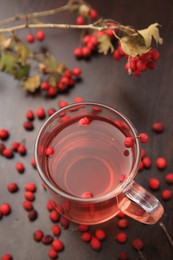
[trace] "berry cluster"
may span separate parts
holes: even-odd
[[[29,43],[34,43],[35,39],[37,39],[39,41],[43,41],[45,39],[45,35],[44,31],[40,30],[36,32],[36,35],[32,34],[34,33],[29,33],[26,38],[26,41]]]
[[[128,71],[129,75],[139,76],[141,73],[147,70],[150,70],[155,69],[157,64],[156,63],[160,56],[160,55],[159,51],[153,48],[152,48],[146,53],[140,56],[130,57],[126,54],[124,52],[122,48],[120,43],[118,43],[118,48],[114,51],[113,56],[113,58],[118,61],[123,57],[124,57],[128,60],[127,61],[125,65],[125,69]]]

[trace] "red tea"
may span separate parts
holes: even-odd
[[[92,195],[89,197],[99,197],[107,194],[118,188],[126,178],[131,171],[133,164],[133,153],[132,149],[127,149],[124,145],[125,134],[116,123],[97,115],[82,116],[82,123],[81,118],[77,117],[67,120],[61,127],[57,127],[51,134],[51,138],[48,145],[49,146],[53,147],[53,154],[45,158],[45,166],[49,180],[54,186],[65,193],[75,197],[82,198],[87,194]]]

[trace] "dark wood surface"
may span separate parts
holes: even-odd
[[[12,254],[15,260],[44,260],[48,259],[47,253],[50,247],[34,242],[32,238],[33,232],[37,229],[42,229],[45,233],[50,234],[52,225],[45,205],[47,200],[46,192],[42,189],[40,179],[29,163],[33,154],[35,138],[43,122],[35,119],[34,123],[35,129],[31,132],[26,132],[22,125],[25,119],[25,114],[28,109],[36,110],[37,107],[42,106],[46,109],[52,107],[58,108],[57,104],[59,100],[64,99],[71,103],[76,96],[80,96],[87,100],[102,102],[115,108],[124,113],[133,123],[139,132],[144,131],[151,136],[149,144],[145,147],[153,162],[151,169],[142,171],[135,179],[148,190],[148,179],[153,176],[158,177],[161,181],[161,187],[159,191],[153,193],[164,204],[165,212],[162,220],[173,237],[173,198],[165,203],[161,197],[161,191],[166,188],[173,190],[173,186],[166,184],[165,175],[169,172],[173,172],[173,91],[172,87],[173,77],[173,42],[172,38],[173,18],[173,4],[171,0],[160,1],[152,0],[148,1],[92,0],[92,4],[104,18],[112,18],[126,25],[130,25],[140,29],[147,27],[151,23],[157,22],[162,25],[161,30],[161,35],[164,39],[164,44],[159,48],[161,55],[156,70],[146,72],[140,77],[129,77],[124,69],[124,60],[117,62],[110,56],[104,56],[93,57],[88,61],[77,61],[73,55],[73,50],[79,43],[80,31],[70,30],[46,30],[46,39],[43,44],[54,53],[59,61],[65,63],[69,68],[80,66],[83,73],[82,80],[67,94],[60,95],[54,99],[46,99],[38,95],[34,96],[26,95],[22,90],[19,83],[3,73],[0,74],[0,128],[7,128],[12,134],[5,144],[10,145],[12,141],[25,139],[28,152],[26,157],[15,156],[11,161],[0,156],[0,204],[7,201],[12,207],[12,213],[0,220],[0,256],[7,252]],[[100,225],[107,233],[107,239],[103,242],[101,252],[93,251],[90,246],[82,241],[75,225],[71,224],[69,229],[63,231],[60,237],[65,245],[65,250],[59,254],[59,259],[68,260],[107,260],[118,259],[118,252],[123,251],[127,252],[130,259],[142,259],[138,253],[131,246],[133,238],[141,238],[144,242],[143,254],[147,260],[173,260],[173,249],[158,223],[150,226],[142,224],[128,218],[129,226],[127,230],[128,240],[125,244],[119,245],[114,239],[119,230],[116,224],[117,219],[115,218],[104,224]],[[29,12],[49,9],[62,5],[64,1],[45,0],[39,1],[18,0],[20,1],[1,0],[0,7],[0,16],[1,20],[21,12]],[[24,184],[32,181],[37,184],[36,198],[34,205],[39,214],[38,220],[32,223],[28,221],[27,214],[21,206],[24,199]],[[74,23],[74,15],[61,14],[45,20],[52,22]],[[165,125],[165,132],[158,136],[152,132],[151,127],[154,121],[162,121]],[[159,171],[155,165],[155,159],[160,156],[164,156],[168,163],[167,168],[163,171]],[[21,189],[15,194],[9,194],[6,187],[9,182],[17,182]],[[26,170],[24,174],[18,174],[15,169],[15,163],[20,160],[25,163]],[[36,44],[32,47],[37,49],[40,44]],[[26,31],[19,34],[25,37]],[[92,233],[97,227],[91,227]]]

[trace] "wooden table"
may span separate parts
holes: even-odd
[[[58,108],[57,103],[64,98],[71,104],[76,96],[81,96],[86,100],[102,102],[117,109],[125,114],[133,123],[139,132],[147,132],[150,136],[150,141],[145,147],[148,155],[152,160],[152,167],[141,172],[135,179],[148,190],[148,179],[153,176],[158,178],[161,182],[160,190],[152,193],[163,203],[165,211],[162,221],[166,226],[169,232],[173,238],[173,198],[165,202],[161,197],[161,190],[166,189],[173,191],[173,186],[166,184],[165,175],[173,170],[173,143],[172,139],[173,133],[173,92],[172,88],[173,76],[173,64],[172,60],[173,52],[172,30],[173,26],[172,11],[172,1],[168,0],[164,1],[134,1],[92,0],[92,4],[104,18],[112,18],[126,25],[130,25],[140,29],[145,28],[152,23],[158,22],[161,26],[161,35],[165,42],[159,49],[161,55],[156,70],[144,72],[140,77],[130,77],[124,69],[125,60],[115,61],[111,55],[103,56],[95,56],[87,61],[82,60],[77,61],[73,55],[74,48],[79,45],[80,32],[76,30],[46,30],[46,39],[41,45],[46,46],[57,58],[59,62],[63,62],[70,68],[78,66],[82,69],[82,81],[77,84],[67,94],[59,94],[55,99],[47,99],[39,95],[27,95],[21,88],[19,83],[10,76],[4,73],[0,73],[0,128],[7,128],[10,132],[10,138],[5,142],[8,147],[14,141],[25,139],[28,152],[24,158],[17,155],[10,161],[0,156],[0,203],[7,202],[11,205],[12,211],[10,215],[0,220],[0,256],[7,252],[12,254],[15,260],[44,260],[48,259],[47,253],[50,247],[37,243],[32,239],[33,233],[36,229],[41,229],[47,234],[51,234],[51,223],[46,206],[47,196],[41,185],[40,179],[30,163],[33,154],[35,138],[43,122],[38,120],[34,121],[34,131],[26,132],[22,126],[25,119],[25,112],[30,109],[36,110],[40,105],[46,109],[53,107]],[[59,254],[59,259],[70,260],[107,260],[118,259],[118,252],[123,251],[129,254],[129,259],[142,259],[139,253],[132,248],[132,242],[134,238],[141,238],[144,243],[143,254],[147,260],[173,260],[173,248],[169,242],[159,224],[151,225],[145,225],[128,218],[129,225],[126,231],[129,240],[124,244],[118,244],[114,239],[117,233],[121,231],[117,226],[117,217],[99,226],[107,232],[107,239],[103,242],[101,251],[97,252],[93,251],[88,244],[82,241],[80,232],[76,231],[76,226],[72,224],[68,229],[62,231],[60,238],[65,243],[65,250]],[[17,1],[1,0],[0,9],[0,20],[4,19],[22,12],[29,12],[50,9],[62,5],[65,1],[30,1],[24,0]],[[32,180],[37,186],[36,199],[33,206],[38,210],[39,216],[37,220],[33,222],[28,221],[27,213],[22,206],[24,198],[24,185]],[[74,23],[75,19],[73,14],[60,14],[50,18],[46,18],[46,21],[57,23]],[[160,120],[166,126],[163,134],[155,134],[151,129],[152,123]],[[159,171],[155,164],[155,159],[160,156],[167,158],[167,168],[163,171]],[[6,187],[9,182],[17,182],[20,190],[15,194],[10,194]],[[25,165],[26,171],[22,174],[16,173],[15,164],[21,160]],[[21,37],[25,38],[27,31],[18,33]],[[40,43],[34,43],[33,48],[39,48]],[[93,234],[96,227],[90,227]]]

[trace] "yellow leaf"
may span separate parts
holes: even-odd
[[[105,55],[107,54],[109,50],[112,52],[114,51],[114,48],[109,37],[105,34],[100,37],[98,39],[99,44],[98,45],[98,51],[99,53],[103,53]]]
[[[27,61],[30,53],[30,51],[24,44],[20,43],[18,44],[16,44],[15,49],[16,52],[19,58],[19,60],[22,64],[26,64]]]
[[[143,37],[145,41],[146,47],[150,47],[151,46],[152,38],[154,38],[154,40],[155,40],[157,44],[161,44],[163,43],[163,39],[160,36],[158,28],[159,24],[157,23],[153,23],[155,24],[151,24],[148,28],[141,30],[138,31],[139,34]]]
[[[37,75],[35,75],[31,77],[27,78],[27,80],[23,82],[23,86],[24,90],[31,92],[35,92],[38,87],[39,89],[40,83],[40,76],[36,74]]]
[[[146,47],[145,42],[142,36],[138,35],[139,34],[135,35],[134,34],[130,36],[125,36],[120,39],[121,46],[124,52],[131,57],[134,57],[138,55],[141,55],[149,51],[149,49],[150,48]]]
[[[12,41],[12,40],[11,36],[10,38],[6,38],[6,39],[0,41],[0,47],[3,48],[8,48]]]

